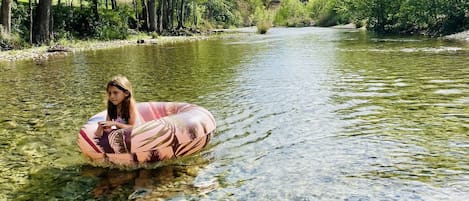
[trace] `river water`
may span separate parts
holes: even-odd
[[[244,34],[216,39],[160,45],[146,45],[77,53],[66,56],[59,56],[43,61],[26,61],[0,64],[0,200],[286,200],[462,200],[469,197],[469,87],[469,43],[422,38],[380,37],[363,31],[316,28],[273,28],[266,35]],[[195,103],[210,110],[217,120],[218,127],[210,145],[198,154],[164,164],[154,169],[124,170],[94,167],[82,156],[76,144],[77,131],[91,116],[105,109],[104,88],[107,80],[117,74],[124,74],[132,81],[137,101],[171,101]]]

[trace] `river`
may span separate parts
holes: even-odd
[[[23,61],[0,64],[0,196],[0,200],[284,200],[462,200],[469,197],[469,79],[469,43],[416,37],[380,37],[363,31],[320,28],[272,28],[266,35],[244,34],[215,39],[159,45],[147,45],[81,52],[40,61]],[[104,88],[107,80],[117,74],[126,75],[133,84],[137,101],[170,101],[195,103],[208,109],[216,119],[218,126],[210,145],[198,154],[164,164],[154,169],[124,170],[94,167],[82,156],[76,144],[76,137],[81,126],[93,115],[105,109]]]

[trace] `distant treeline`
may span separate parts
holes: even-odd
[[[127,38],[133,31],[150,33],[154,35],[170,35],[203,31],[215,28],[227,28],[249,26],[262,24],[267,27],[274,25],[279,26],[330,26],[338,24],[354,23],[359,26],[366,26],[368,30],[374,31],[381,34],[424,34],[432,36],[438,36],[458,32],[469,28],[469,0],[308,0],[131,0],[123,1],[115,0],[82,0],[78,1],[68,0],[2,0],[0,46],[4,49],[14,49],[27,47],[34,44],[39,45],[61,40],[90,39],[107,40]]]

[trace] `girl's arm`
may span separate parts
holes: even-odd
[[[131,104],[129,108],[130,117],[128,121],[129,125],[129,127],[131,127],[137,125],[138,121],[137,122],[138,116],[138,112],[135,104]]]
[[[106,121],[102,121],[98,122],[98,127],[95,133],[95,136],[100,137],[103,135],[103,131],[106,126],[107,128],[107,122],[110,122],[110,117],[109,119],[108,115],[106,115]]]

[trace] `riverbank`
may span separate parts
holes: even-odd
[[[116,48],[127,46],[136,45],[145,45],[164,44],[182,42],[201,40],[204,40],[222,35],[220,34],[212,34],[208,35],[186,36],[164,36],[154,39],[149,36],[134,36],[129,39],[125,40],[99,41],[81,41],[71,42],[65,45],[61,45],[55,46],[60,48],[54,49],[54,46],[48,46],[34,47],[20,50],[16,50],[4,51],[0,52],[0,62],[11,62],[31,59],[40,61],[41,60],[46,60],[55,55],[66,55],[70,53],[93,50]]]
[[[62,46],[64,51],[58,51],[48,52],[52,48],[48,46],[35,47],[21,50],[4,51],[0,52],[0,62],[11,62],[30,59],[37,60],[46,60],[52,56],[57,55],[66,55],[70,53],[83,51],[116,48],[133,45],[145,45],[164,44],[189,41],[204,40],[215,37],[219,37],[228,35],[237,34],[255,33],[255,27],[244,27],[246,28],[231,29],[225,30],[227,29],[214,30],[213,34],[190,36],[165,36],[154,39],[149,36],[134,36],[129,39],[125,40],[101,41],[81,41],[71,42],[68,44]],[[459,40],[469,42],[469,30],[466,31],[442,37],[445,39]],[[332,28],[345,28],[352,29],[356,28],[355,25],[350,25],[337,26]]]

